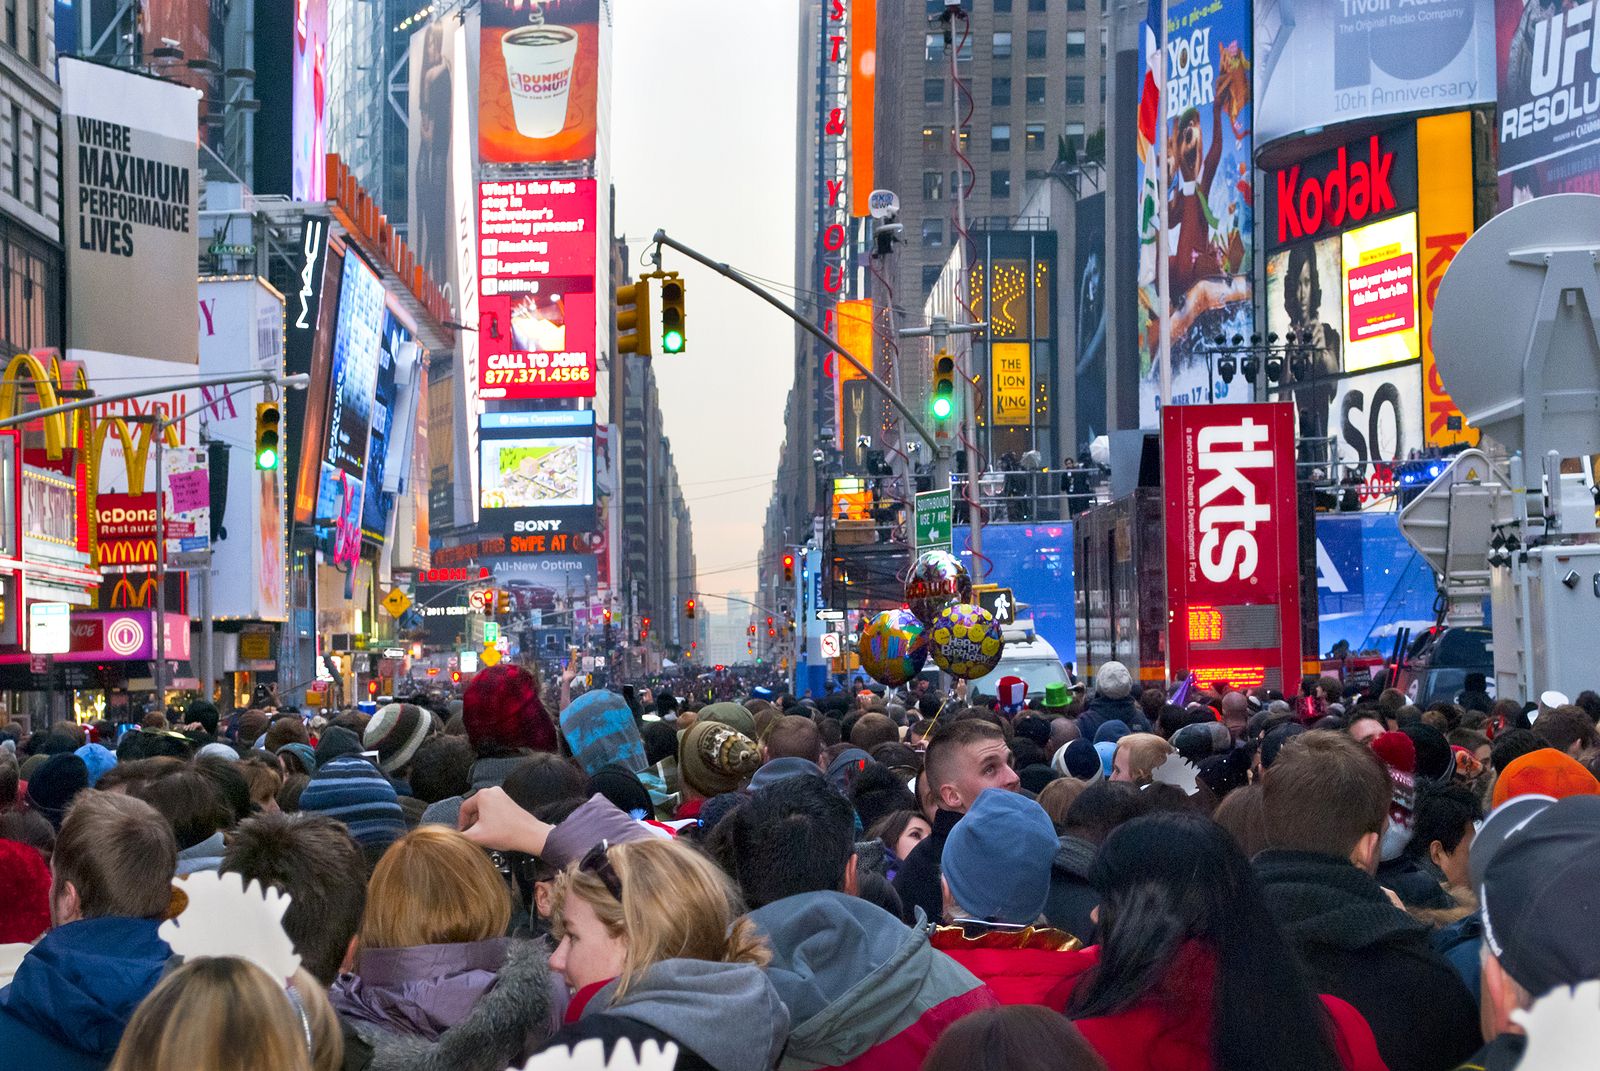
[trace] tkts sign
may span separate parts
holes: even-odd
[[[1295,469],[1294,412],[1290,402],[1167,407],[1161,411],[1170,669],[1174,679],[1192,670],[1201,683],[1284,689],[1298,681],[1300,657],[1299,567]]]
[[[1417,207],[1416,137],[1412,124],[1408,123],[1318,155],[1275,173],[1267,186],[1271,200],[1269,242],[1274,248],[1325,234],[1333,234],[1380,217]]]

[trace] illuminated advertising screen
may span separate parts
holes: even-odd
[[[1533,0],[1495,0],[1498,90],[1497,164],[1499,172],[1499,210],[1534,197],[1566,192],[1600,193],[1600,125],[1594,122],[1597,82],[1592,5]]]
[[[480,294],[479,298],[480,396],[485,399],[535,399],[593,397],[596,391],[596,180],[567,180],[519,179],[479,184]]]
[[[314,520],[335,527],[335,562],[341,563],[358,559],[367,455],[377,379],[385,296],[380,280],[353,251],[345,256],[332,348],[326,438]]]
[[[1313,242],[1307,241],[1269,255],[1266,268],[1266,300],[1267,330],[1285,343],[1282,376],[1277,397],[1283,400],[1285,388],[1296,405],[1300,437],[1323,440],[1329,433],[1329,412],[1339,376],[1344,370],[1340,239],[1336,234]]]
[[[366,471],[362,523],[363,535],[370,540],[382,542],[390,513],[394,505],[396,495],[382,491],[385,478],[385,467],[390,440],[396,433],[394,423],[397,418],[398,389],[396,355],[400,346],[412,339],[411,332],[387,309],[384,314]]]
[[[588,160],[595,156],[600,75],[599,0],[545,0],[531,4],[516,0],[484,0],[481,17],[478,116],[480,159],[485,164],[551,163]]]
[[[1345,344],[1345,368],[1353,372],[1419,358],[1416,215],[1411,213],[1345,232],[1342,236]]]
[[[1257,52],[1254,74],[1258,106],[1257,136],[1262,144],[1304,131],[1377,116],[1492,102],[1494,98],[1495,42],[1492,0],[1433,0],[1426,4],[1391,3],[1386,0],[1305,3],[1300,0],[1256,0],[1253,6]],[[1558,8],[1563,5],[1535,0],[1529,8]],[[1500,7],[1522,6],[1524,0],[1500,0]]]
[[[595,521],[594,472],[595,415],[592,409],[484,414],[480,426],[480,480],[479,503],[482,528],[520,535],[532,533],[567,533],[592,530]]]
[[[1251,335],[1254,331],[1252,296],[1255,197],[1252,181],[1255,109],[1252,87],[1251,5],[1240,0],[1168,0],[1169,43],[1164,108],[1170,166],[1161,190],[1155,153],[1157,104],[1154,81],[1146,81],[1157,53],[1159,26],[1143,25],[1140,80],[1146,91],[1140,102],[1137,136],[1140,190],[1135,209],[1139,239],[1137,340],[1141,426],[1154,427],[1158,409],[1170,403],[1203,402],[1226,393],[1227,385],[1209,381],[1209,342],[1217,336]],[[1170,335],[1171,397],[1160,399],[1160,309],[1157,235],[1159,200],[1166,201],[1169,233],[1167,306]]]
[[[1296,497],[1294,413],[1288,403],[1240,403],[1216,406],[1170,406],[1162,411],[1163,496],[1165,505],[1166,573],[1169,607],[1168,645],[1171,677],[1179,679],[1192,670],[1202,684],[1290,689],[1300,676],[1299,530]]]
[[[319,201],[327,199],[325,161],[327,150],[327,80],[329,47],[327,0],[295,0],[295,16],[293,28],[291,150],[292,160],[291,195],[295,200]]]

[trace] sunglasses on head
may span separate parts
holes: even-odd
[[[600,880],[612,897],[622,903],[622,888],[621,881],[608,856],[609,841],[603,838],[579,861],[578,870],[595,876]]]

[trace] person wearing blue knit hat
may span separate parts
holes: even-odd
[[[1078,974],[1087,967],[1076,938],[1041,923],[1050,892],[1052,863],[1059,844],[1053,823],[1040,804],[1018,793],[988,788],[954,827],[943,845],[941,868],[947,925],[936,930],[932,942],[984,981],[1002,1003],[1041,1004],[1061,1012]]]
[[[320,765],[300,797],[301,812],[321,813],[342,821],[370,859],[375,860],[388,846],[406,832],[405,817],[394,788],[378,768],[362,756],[345,754]]]

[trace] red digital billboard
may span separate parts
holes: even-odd
[[[479,395],[485,399],[544,399],[595,396],[596,379],[597,182],[591,179],[518,179],[479,183],[480,296],[479,301]]]
[[[1165,501],[1170,670],[1175,679],[1193,671],[1202,684],[1220,683],[1239,688],[1267,687],[1287,691],[1298,685],[1300,670],[1300,616],[1298,534],[1295,470],[1295,416],[1291,402],[1168,407],[1162,409],[1163,492]]]

